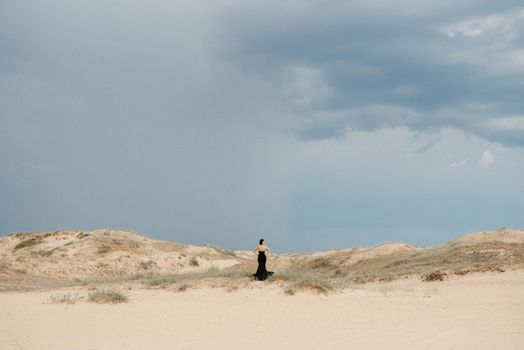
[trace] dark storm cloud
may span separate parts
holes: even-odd
[[[517,1],[441,3],[415,1],[367,3],[357,2],[318,2],[252,3],[236,6],[222,12],[218,21],[220,29],[218,39],[221,43],[219,53],[244,70],[246,75],[257,75],[269,81],[276,91],[275,98],[281,100],[296,117],[298,133],[305,138],[321,138],[342,136],[345,129],[371,130],[389,126],[407,126],[414,130],[438,127],[455,127],[507,145],[524,145],[522,131],[495,129],[490,127],[490,121],[500,118],[522,118],[524,114],[524,103],[520,92],[524,91],[524,72],[522,36],[524,25],[524,7]],[[283,73],[294,67],[316,71],[316,80],[310,81],[306,92],[296,87],[294,94],[315,94],[315,90],[329,90],[331,94],[318,98],[310,96],[298,104],[291,94],[279,94],[283,86],[293,84],[293,77]],[[472,112],[471,105],[489,105],[485,110]],[[512,119],[517,123],[522,126],[522,119]],[[305,79],[297,75],[296,80]]]

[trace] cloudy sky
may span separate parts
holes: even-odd
[[[196,244],[213,244],[236,249],[251,248],[262,235],[275,251],[306,251],[404,241],[424,245],[440,243],[469,231],[494,229],[503,226],[524,227],[524,7],[521,1],[296,1],[204,0],[200,1],[134,0],[46,1],[0,0],[0,233],[68,229],[125,228],[152,237]]]

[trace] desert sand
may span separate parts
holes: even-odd
[[[524,231],[504,228],[496,231],[474,233],[436,247],[423,248],[401,243],[305,254],[287,254],[270,256],[269,267],[277,273],[268,281],[253,281],[248,274],[256,267],[255,257],[245,252],[233,252],[214,247],[197,247],[148,239],[135,234],[116,231],[64,231],[42,234],[17,234],[0,238],[0,349],[57,349],[308,349],[524,349],[524,270],[522,266]],[[108,289],[128,299],[121,303],[97,303],[90,300],[91,294]]]
[[[162,290],[132,290],[127,292],[131,299],[128,303],[113,305],[78,302],[74,304],[56,304],[49,301],[53,294],[69,292],[71,290],[0,294],[0,349],[65,349],[272,349],[522,349],[524,345],[524,272],[510,272],[502,274],[476,274],[442,282],[427,283],[412,279],[395,282],[366,284],[328,295],[301,293],[290,296],[261,282],[254,282],[251,288],[230,292],[220,289],[197,289],[178,293]]]

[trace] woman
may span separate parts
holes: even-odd
[[[268,272],[266,269],[266,252],[271,254],[271,250],[265,245],[264,240],[265,239],[261,239],[260,238],[258,247],[256,247],[253,251],[254,253],[258,255],[258,267],[256,272],[254,276],[256,280],[264,280],[266,279],[274,273],[272,272]]]

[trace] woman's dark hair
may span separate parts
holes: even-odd
[[[264,239],[260,239],[259,241],[259,245],[262,245],[264,241]]]

